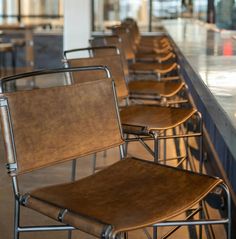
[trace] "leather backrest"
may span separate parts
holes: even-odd
[[[117,146],[123,143],[114,95],[111,79],[103,79],[97,81],[58,87],[41,89],[37,89],[30,91],[20,91],[12,93],[4,93],[0,95],[0,100],[7,99],[8,103],[8,108],[5,105],[0,107],[0,117],[4,143],[6,149],[10,147],[11,141],[9,133],[9,123],[6,110],[9,109],[14,139],[17,168],[16,174],[20,174],[68,160],[69,160]],[[6,159],[8,163],[14,163],[11,150],[7,150]]]
[[[129,81],[129,74],[128,63],[126,59],[122,45],[122,40],[119,36],[113,35],[109,36],[104,36],[95,38],[90,40],[92,47],[110,46],[114,46],[118,49],[120,53],[120,57],[122,62],[124,75],[127,82]],[[117,55],[117,52],[113,52],[113,54],[110,49],[106,49],[100,52],[96,51],[96,56],[115,55]]]
[[[125,30],[127,29],[120,27],[118,27],[113,29],[113,33],[119,36],[122,40],[122,46],[126,60],[133,60],[135,59],[134,44],[133,46],[130,38],[129,40],[129,33]]]
[[[119,99],[126,98],[128,95],[128,91],[126,83],[124,76],[123,66],[120,57],[120,55],[106,55],[106,53],[103,54],[105,55],[100,57],[82,58],[71,59],[67,60],[67,61],[70,67],[89,66],[96,66],[100,65],[103,66],[107,66],[107,67],[111,73],[111,75],[115,82],[116,86],[117,95]],[[83,77],[80,76],[80,72],[76,73],[73,73],[73,79],[75,83],[77,82],[81,82],[81,79],[90,81],[91,77],[93,80],[99,77],[100,77],[98,73],[92,72],[91,73],[87,78]]]

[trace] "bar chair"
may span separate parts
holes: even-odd
[[[124,233],[137,229],[147,227],[177,226],[219,224],[227,224],[228,239],[230,239],[231,230],[230,195],[227,187],[221,179],[191,172],[135,158],[127,158],[116,163],[100,172],[79,180],[72,182],[44,187],[25,192],[19,187],[18,176],[23,174],[54,165],[110,148],[119,146],[121,155],[123,155],[122,147],[123,139],[119,117],[116,95],[113,81],[109,78],[85,83],[27,91],[22,91],[0,94],[0,113],[1,131],[6,151],[5,158],[9,175],[11,176],[15,201],[15,216],[14,239],[19,239],[19,233],[48,231],[79,230],[99,238],[110,239],[119,238]],[[217,187],[221,187],[227,193],[228,213],[227,218],[217,219],[185,220],[177,220],[173,217],[187,211]],[[20,222],[20,207],[30,208],[61,223],[61,225],[29,226],[22,226]],[[73,73],[80,70],[93,70],[94,67],[49,70],[34,72],[3,78],[1,84],[27,76],[48,75],[55,73]]]
[[[123,50],[121,45],[122,41],[120,37],[116,35],[110,36],[101,36],[90,39],[90,43],[92,47],[116,46],[118,48],[120,56],[121,56],[125,79],[127,83],[129,91],[129,98],[135,100],[133,99],[150,100],[156,100],[162,104],[168,104],[172,102],[174,103],[181,102],[187,102],[182,96],[176,99],[177,94],[179,97],[181,92],[182,93],[186,87],[184,82],[180,76],[165,77],[165,78],[160,80],[154,79],[145,79],[147,78],[137,80],[132,79],[132,75],[130,75],[127,62],[123,53]],[[107,51],[105,47],[104,50],[96,50],[93,54],[104,56],[106,54],[110,55],[112,54],[116,54],[116,52]],[[175,99],[173,102],[173,97]]]
[[[173,47],[170,41],[167,37],[167,36],[163,37],[163,36],[157,40],[158,38],[157,37],[153,38],[149,38],[148,37],[149,41],[141,41],[139,37],[137,37],[137,33],[135,33],[135,24],[133,24],[126,20],[122,22],[121,27],[125,29],[124,30],[128,36],[135,54],[135,59],[138,60],[144,60],[155,61],[164,62],[168,60],[172,57],[173,58],[175,58]],[[118,29],[112,29],[115,33]]]
[[[132,47],[137,54],[157,54],[155,55],[166,53],[173,50],[171,42],[167,35],[163,34],[164,33],[156,35],[158,34],[153,35],[153,33],[145,36],[141,36],[137,24],[134,20],[128,19],[124,19],[121,23],[120,25],[114,25],[109,27],[109,29],[113,31],[113,32],[117,30],[117,29],[122,30],[127,33],[132,44]]]
[[[133,33],[133,29],[131,25],[126,23],[122,23],[122,25],[118,26],[114,26],[112,29],[113,34],[115,34],[119,35],[123,39],[126,44],[128,44],[127,47],[131,48],[135,56],[135,60],[138,61],[142,60],[157,61],[160,63],[168,61],[170,59],[175,59],[175,56],[174,51],[171,42],[166,40],[166,41],[157,45],[157,42],[153,45],[147,46],[148,45],[142,46],[139,44],[141,43],[136,40],[135,33]]]
[[[126,105],[120,108],[121,121],[123,130],[126,136],[126,143],[136,141],[140,142],[145,148],[154,157],[154,161],[157,162],[163,161],[159,157],[159,144],[160,140],[174,139],[178,138],[199,137],[200,153],[200,169],[201,171],[202,159],[202,121],[200,113],[196,109],[191,106],[185,107],[167,107],[150,104],[139,104],[129,105],[128,99],[129,93],[124,77],[124,73],[121,59],[119,54],[108,55],[105,52],[103,57],[99,56],[84,57],[78,58],[70,57],[70,53],[87,52],[94,52],[95,56],[98,50],[103,51],[107,49],[102,47],[90,48],[73,49],[64,51],[65,63],[65,67],[91,66],[102,65],[108,67],[115,81],[117,89],[117,94],[120,101],[126,99]],[[166,133],[171,129],[176,128],[192,120],[194,117],[198,122],[198,128],[196,132],[189,133],[172,134]],[[73,73],[72,78],[72,83],[79,83],[81,77]],[[178,156],[179,160],[179,165],[181,166],[187,157],[187,155],[182,156]],[[154,149],[151,149],[146,142],[153,139],[154,143]],[[108,50],[116,51],[116,47],[109,47]],[[100,76],[93,74],[93,78],[95,79]],[[164,164],[167,160],[164,155]],[[90,81],[91,76],[86,80]]]
[[[126,22],[122,22],[121,27],[125,29],[124,30],[128,36],[135,54],[136,61],[137,60],[144,60],[155,61],[156,57],[158,60],[158,57],[161,58],[168,55],[173,57],[174,58],[175,56],[172,44],[171,43],[169,39],[168,41],[166,36],[164,39],[162,37],[160,41],[155,40],[155,41],[143,44],[142,42],[138,41],[136,37],[135,36],[133,24],[128,23]],[[164,60],[159,62],[163,62],[166,61],[165,58]],[[118,30],[114,29],[113,31],[115,32]],[[173,54],[171,56],[170,52],[171,53]],[[149,43],[154,43],[152,44]]]
[[[137,23],[134,19],[130,18],[127,18],[122,21],[121,26],[128,27],[129,30],[131,34],[133,41],[137,47],[138,48],[140,48],[146,51],[148,50],[155,51],[155,49],[157,49],[163,52],[163,48],[170,46],[171,49],[171,42],[167,35],[164,33],[158,33],[146,35],[141,35]]]
[[[147,74],[151,74],[155,76],[159,79],[162,77],[169,75],[178,73],[178,69],[179,67],[176,61],[175,60],[175,56],[176,55],[172,54],[166,60],[166,57],[161,58],[163,57],[158,58],[158,61],[150,62],[138,60],[136,58],[135,48],[134,44],[130,41],[130,37],[128,33],[126,28],[120,27],[114,27],[113,32],[114,34],[119,36],[122,40],[122,44],[121,45],[123,49],[125,57],[128,63],[128,65],[130,72],[131,73],[135,76],[136,75]],[[163,61],[160,60],[163,59]]]

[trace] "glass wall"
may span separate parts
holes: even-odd
[[[127,17],[131,17],[137,20],[140,26],[147,27],[148,25],[149,18],[148,16],[149,0],[93,0],[93,30],[96,31],[102,31],[104,30],[111,25],[119,24],[120,22],[121,21]]]
[[[182,1],[180,0],[160,0],[158,1],[153,1],[152,6],[153,10],[152,12],[152,16],[155,18],[165,19],[176,18],[182,14],[183,10],[183,9],[187,11],[188,7],[186,4],[185,8],[186,9],[182,8]]]
[[[160,23],[159,19],[167,19],[181,17],[192,17],[193,7],[193,0],[92,0],[93,6],[92,13],[93,11],[93,31],[104,31],[110,25],[118,24],[127,17],[132,17],[137,21],[141,31],[147,31],[152,29]],[[202,1],[208,1],[204,0]]]
[[[48,22],[52,24],[55,23],[62,24],[63,18],[63,0],[0,0],[0,23],[15,23],[19,22],[24,23],[41,23]]]
[[[206,0],[197,0],[193,1],[193,13],[194,17],[198,19],[203,21],[207,21],[207,15],[208,1]]]
[[[9,23],[13,23],[17,21],[17,18],[19,10],[17,2],[17,0],[0,0],[0,23],[4,22],[5,19],[9,17],[8,21]]]

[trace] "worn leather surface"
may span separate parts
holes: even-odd
[[[113,28],[113,33],[119,36],[122,40],[122,46],[126,60],[134,60],[135,58],[135,53],[134,51],[135,45],[132,45],[132,43],[128,37],[127,33],[123,30],[125,29],[119,28],[115,28],[114,30]]]
[[[97,81],[99,79],[103,79],[108,78],[106,72],[107,71],[101,70],[96,70],[94,71],[81,71],[73,72],[72,75],[73,76],[72,79],[74,81],[77,83],[82,83],[92,81]],[[69,60],[68,62],[70,66],[75,67],[73,66],[77,66],[76,64],[76,60]],[[89,65],[83,64],[83,66],[87,66]],[[82,67],[82,64],[81,65]]]
[[[123,129],[125,133],[126,126],[138,126],[143,127],[149,131],[154,130],[163,130],[175,127],[186,121],[189,118],[197,111],[193,108],[181,108],[163,107],[152,105],[131,105],[131,106],[124,108],[120,111],[120,115]]]
[[[107,225],[106,224],[99,221],[99,220],[87,217],[74,212],[68,211],[63,215],[64,210],[68,208],[57,206],[56,204],[48,202],[45,200],[38,199],[32,196],[27,195],[28,199],[27,200],[26,206],[33,209],[38,212],[58,221],[63,221],[67,224],[75,227],[82,231],[87,232],[95,236],[100,235],[102,234],[104,229]]]
[[[163,46],[158,44],[154,44],[156,45],[153,47],[152,47],[145,45],[139,45],[138,51],[137,52],[149,53],[154,52],[157,54],[163,53],[167,53],[174,50],[173,49],[170,45]]]
[[[165,46],[167,43],[170,44],[168,37],[164,35],[152,35],[141,36],[138,26],[136,22],[132,20],[127,20],[127,19],[123,21],[121,25],[129,29],[130,34],[132,38],[132,42],[136,44],[137,46],[142,45],[151,47],[160,46],[158,45]]]
[[[95,82],[91,82],[66,86],[28,91],[23,91],[3,94],[8,98],[10,111],[11,115],[15,142],[18,167],[18,173],[24,173],[32,170],[75,158],[118,145],[122,143],[113,94],[112,87],[110,79],[103,79]]]
[[[153,43],[155,44],[140,44],[142,43],[133,37],[132,31],[127,31],[127,26],[123,26],[121,27],[117,27],[113,29],[113,32],[121,37],[123,42],[123,47],[125,54],[127,60],[130,60],[135,59],[135,54],[138,53],[158,53],[156,54],[163,53],[167,53],[171,51],[172,49],[172,47],[168,44],[160,44],[160,41],[156,40]]]
[[[100,172],[83,179],[75,182],[38,189],[30,193],[31,197],[26,206],[38,210],[37,203],[40,201],[46,204],[40,204],[40,211],[47,215],[50,207],[56,207],[62,209],[68,209],[64,216],[63,222],[74,226],[99,237],[102,225],[113,225],[113,232],[118,232],[140,228],[151,224],[169,219],[190,208],[200,200],[217,185],[222,181],[208,176],[196,174],[167,166],[155,164],[151,162],[135,159],[127,159],[118,162]],[[49,217],[53,217],[52,213]]]
[[[120,57],[119,55],[105,55],[101,57],[81,58],[68,60],[69,65],[72,66],[93,66],[98,65],[107,66],[111,73],[111,75],[115,82],[116,86],[117,94],[118,98],[124,98],[128,96],[128,91],[126,83],[124,79],[124,74]],[[73,77],[75,82],[80,82],[80,78],[85,79],[85,77],[80,77],[80,72],[79,72],[73,75]],[[99,75],[98,76],[96,72],[91,72],[88,78],[89,81],[91,77],[93,80],[98,79]]]
[[[118,50],[119,48],[120,54],[120,55],[122,63],[124,75],[127,82],[128,82],[129,78],[129,73],[128,64],[125,56],[122,39],[115,35],[116,36],[105,36],[102,38],[103,40],[102,42],[100,38],[96,38],[92,40],[91,41],[92,46],[113,46],[117,47]],[[105,50],[104,52],[103,50],[103,54],[102,56],[106,55],[110,55],[111,51],[109,51]]]
[[[171,52],[156,54],[158,53],[152,53],[154,52],[149,53],[137,52],[139,53],[135,54],[135,58],[138,60],[140,60],[140,59],[144,61],[156,61],[163,62],[171,59],[175,59],[175,54]]]
[[[145,80],[139,80],[141,81],[135,80],[137,81],[133,81],[129,82],[128,86],[130,94],[150,94],[159,96],[164,97],[169,97],[174,95],[181,90],[184,85],[184,83],[180,81],[176,82],[172,81],[165,81]]]
[[[144,72],[164,74],[168,73],[177,68],[177,63],[163,63],[165,64],[156,63],[138,62],[137,62],[129,65],[129,69],[134,73],[137,72]]]
[[[154,94],[160,96],[167,96],[165,97],[171,96],[175,94],[182,88],[183,84],[184,83],[177,82],[179,83],[171,82],[161,82],[146,80],[140,80],[136,81],[132,81],[128,83],[128,87],[130,95],[131,94]],[[126,61],[125,57],[122,57],[122,43],[119,38],[120,37],[114,36],[104,36],[103,38],[99,38],[91,40],[91,42],[94,47],[108,45],[116,46],[121,52],[121,57],[124,75],[126,79],[129,79],[129,74],[127,61]],[[112,52],[108,49],[100,51],[99,52],[99,56],[104,57],[104,56],[114,54],[114,51]],[[150,58],[150,56],[156,57],[158,55],[153,53],[151,54],[140,54],[141,58],[142,57]],[[116,67],[120,68],[120,62],[116,62]],[[166,54],[161,54],[160,53],[161,57],[165,57],[166,55]],[[167,65],[172,66],[172,63]],[[171,54],[172,56],[172,53],[168,53],[167,55]],[[112,72],[113,76],[115,75]]]

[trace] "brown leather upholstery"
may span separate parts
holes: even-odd
[[[124,74],[121,62],[120,55],[105,55],[102,57],[80,58],[76,59],[69,59],[67,63],[71,66],[94,66],[98,65],[107,66],[110,71],[113,78],[114,78],[117,90],[118,99],[119,98],[124,98],[128,96],[128,91],[126,83],[124,79]],[[75,82],[80,82],[80,78],[84,79],[87,77],[80,77],[81,72],[74,74],[74,78],[73,76]],[[91,77],[93,80],[98,79],[102,76],[98,75],[96,74],[98,73],[91,72],[91,74],[87,80],[90,80]]]
[[[126,80],[128,81],[129,79],[129,73],[128,64],[125,56],[123,47],[122,46],[122,39],[115,35],[110,35],[112,36],[105,36],[93,39],[90,41],[92,46],[94,47],[105,46],[113,46],[117,47],[118,50],[119,48],[121,60],[123,68],[124,75]],[[104,50],[102,56],[109,55],[110,55],[111,51]]]
[[[93,235],[100,237],[107,227],[111,224],[113,233],[141,228],[157,222],[168,220],[190,208],[206,196],[206,194],[222,181],[222,180],[211,177],[190,172],[137,159],[132,158],[120,161],[100,172],[83,179],[75,182],[38,189],[30,193],[26,202],[26,206],[58,220],[59,212],[64,212],[61,221]]]
[[[138,52],[135,56],[135,57],[137,60],[148,61],[153,61],[164,62],[168,60],[174,59],[175,58],[175,54],[171,52],[156,54],[158,53],[148,53]]]
[[[72,75],[73,76],[72,79],[76,83],[81,83],[93,81],[97,81],[99,79],[103,79],[107,78],[107,75],[105,71],[103,70],[98,70],[94,71],[85,71],[73,72]],[[74,67],[77,65],[76,62],[76,60],[68,60],[69,66]],[[82,67],[82,65],[87,66],[86,64],[81,64]]]
[[[179,125],[184,122],[192,116],[196,111],[195,109],[191,108],[190,109],[184,108],[163,107],[154,105],[131,105],[131,106],[124,108],[120,111],[121,120],[123,127],[124,133],[126,130],[126,126],[137,126],[145,128],[147,131],[156,130],[163,130],[175,127]]]
[[[142,62],[135,62],[137,63],[130,64],[129,67],[130,71],[134,73],[143,73],[141,72],[148,73],[154,73],[165,74],[170,72],[173,70],[177,69],[177,63],[167,63],[163,64]]]
[[[170,45],[164,46],[157,45],[153,47],[148,46],[144,45],[146,46],[140,46],[138,49],[137,53],[151,53],[162,54],[167,53],[173,50],[173,49]]]
[[[115,109],[115,104],[112,87],[110,78],[76,85],[42,89],[35,89],[37,90],[2,94],[8,99],[12,122],[17,156],[18,173],[24,173],[36,169],[75,158],[112,147],[116,146],[122,143],[119,125],[117,122],[117,113]],[[1,107],[1,121],[2,129],[5,129],[7,124],[5,108]],[[6,137],[3,142],[8,145],[8,140]],[[7,155],[7,159],[11,160],[10,155]]]
[[[135,21],[131,21],[129,20],[127,21],[123,21],[121,25],[123,27],[127,29],[128,29],[129,36],[133,43],[134,44],[135,44],[138,51],[143,48],[147,50],[148,49],[152,51],[155,49],[159,48],[159,49],[167,46],[168,44],[170,47],[170,42],[168,38],[168,37],[160,35],[152,36],[141,36],[139,30],[137,23]]]
[[[122,40],[122,45],[127,60],[130,60],[135,59],[135,55],[138,53],[149,53],[147,54],[154,53],[158,54],[163,53],[167,53],[171,51],[172,47],[168,44],[159,44],[159,42],[155,40],[153,45],[144,44],[140,44],[140,42],[133,36],[132,32],[133,31],[129,29],[129,27],[122,25],[121,27],[117,27],[113,28],[113,32],[119,36]]]
[[[113,47],[115,48],[103,48],[99,49],[95,48],[92,50],[92,55],[95,57],[101,57],[105,55],[117,55],[117,48]]]
[[[128,83],[128,88],[130,94],[138,94],[157,95],[161,97],[168,97],[172,96],[177,93],[183,87],[184,83],[180,81],[181,82],[162,82],[162,83],[154,81],[146,80],[141,80],[135,81],[135,80]],[[120,54],[123,67],[123,70],[125,78],[127,82],[129,81],[129,74],[128,65],[126,60],[122,53],[122,39],[121,39],[117,36],[111,35],[113,36],[109,36],[99,37],[94,39],[90,41],[93,47],[103,46],[112,45],[110,46],[115,46],[120,50],[121,54]],[[102,49],[104,50],[99,52],[103,54],[101,56],[111,55],[114,54],[114,50],[112,53],[109,49]],[[156,56],[156,54],[147,54],[140,54],[140,57],[144,56],[143,57],[150,60],[150,56]],[[173,53],[170,53],[166,54],[171,56]],[[172,64],[168,64],[168,66],[172,66]],[[168,57],[170,56],[165,56]]]
[[[114,31],[113,32],[121,38],[122,42],[122,49],[123,49],[126,60],[133,60],[135,57],[135,45],[132,45],[132,44],[129,38],[128,39],[127,31],[126,33],[125,29],[120,28],[116,28],[112,30]]]
[[[137,94],[144,95],[146,94],[163,97],[170,97],[174,95],[180,91],[183,88],[184,84],[184,83],[180,81],[176,82],[172,81],[164,81],[146,80],[135,80],[137,81],[133,81],[129,82],[128,86],[130,94]]]
[[[168,37],[164,36],[140,36],[139,41],[139,45],[148,46],[165,47],[169,45],[171,45],[170,40],[169,41]]]
[[[105,36],[103,37],[104,41],[102,46],[113,46],[117,47],[117,49],[119,49],[121,59],[124,73],[126,81],[127,80],[128,80],[129,71],[127,62],[124,51],[123,47],[123,43],[121,38],[118,36],[110,35],[112,36]],[[103,56],[106,55],[110,55],[110,51],[109,53],[106,49],[104,52],[103,50]],[[91,41],[99,46],[101,46],[102,45],[98,45],[98,43],[96,43],[96,39],[93,41]],[[132,59],[133,55],[131,58]]]
[[[129,106],[121,110],[121,121],[123,128],[124,132],[137,132],[136,126],[143,128],[145,128],[146,133],[152,130],[161,130],[174,127],[184,122],[193,115],[196,111],[195,109],[165,108],[166,107],[148,106],[138,105],[136,106]],[[106,65],[110,69],[116,83],[117,87],[118,97],[127,96],[122,90],[122,86],[126,86],[123,75],[121,61],[119,55],[114,56],[110,55],[108,56],[104,55],[106,56],[101,57],[73,59],[68,60],[69,66],[77,66],[100,65]],[[143,93],[149,90],[151,94],[158,94],[161,96],[165,94],[166,97],[170,96],[177,91],[183,87],[183,83],[181,82],[178,83],[170,81],[165,82],[149,81],[144,80],[140,81],[135,81],[130,83],[131,87],[134,86],[136,92]],[[145,88],[141,88],[143,83]],[[127,130],[127,125],[129,125],[129,130]],[[80,82],[76,80],[75,78],[75,82]],[[94,77],[96,77],[93,72]],[[135,127],[135,130],[132,128]]]

